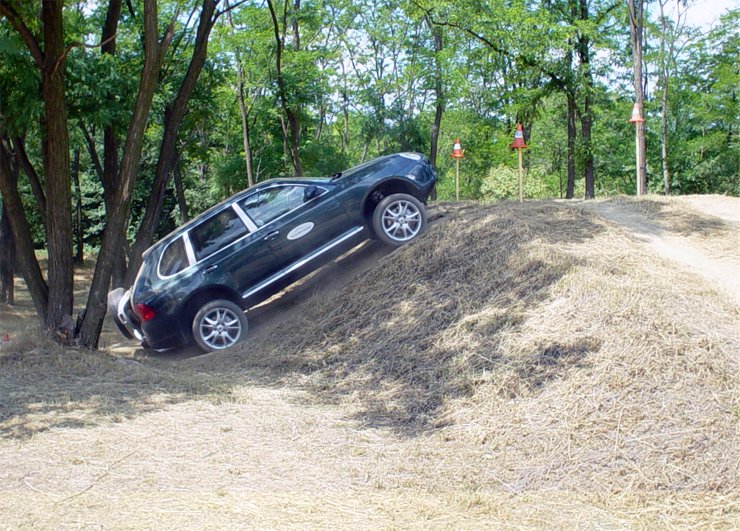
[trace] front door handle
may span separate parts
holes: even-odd
[[[204,275],[205,274],[208,274],[214,271],[218,268],[218,265],[212,265],[203,270]]]
[[[279,235],[279,231],[273,231],[265,236],[263,240],[266,241],[270,241],[275,239]]]

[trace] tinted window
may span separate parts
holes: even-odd
[[[190,239],[192,243],[195,256],[197,261],[212,254],[243,236],[248,232],[244,225],[232,208],[228,208],[205,221],[190,231]]]
[[[190,265],[187,256],[183,239],[180,237],[171,243],[164,251],[159,264],[159,275],[163,277],[171,276],[181,271]]]
[[[300,206],[304,203],[304,193],[305,187],[290,185],[291,186],[274,187],[250,196],[241,203],[242,208],[252,219],[258,227],[260,227]]]

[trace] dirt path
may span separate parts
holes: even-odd
[[[740,306],[740,241],[735,233],[736,251],[729,255],[720,255],[708,252],[692,243],[688,238],[673,233],[646,216],[631,210],[624,205],[616,202],[587,202],[581,204],[609,221],[622,225],[636,238],[643,242],[659,255],[680,264],[698,274],[709,281],[720,291]],[[721,196],[690,196],[681,200],[702,214],[719,218],[731,224],[740,227],[740,199]]]

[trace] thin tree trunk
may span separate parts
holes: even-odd
[[[576,104],[574,96],[569,92],[567,95],[567,172],[566,199],[574,199],[574,194],[576,167],[576,159],[575,152],[577,131],[576,128],[576,120],[577,116]]]
[[[237,96],[239,105],[242,129],[242,137],[245,156],[245,164],[247,176],[247,184],[249,188],[255,184],[253,170],[253,161],[251,147],[249,127],[249,114],[246,103],[245,92],[245,76],[242,58],[240,49],[237,47],[235,54],[237,70]],[[227,16],[232,32],[235,32],[235,27],[230,10]],[[229,2],[227,0],[226,4],[227,10],[229,7]]]
[[[145,212],[139,227],[132,250],[126,275],[126,285],[133,283],[140,267],[143,253],[151,244],[160,222],[165,192],[175,161],[177,146],[177,134],[189,102],[206,59],[209,35],[216,20],[215,10],[218,0],[203,0],[195,43],[189,66],[174,100],[165,113],[164,132],[160,147],[154,181]]]
[[[75,187],[75,197],[76,201],[75,210],[75,230],[76,252],[74,257],[74,261],[81,264],[84,260],[82,215],[82,195],[79,176],[80,152],[78,147],[74,152],[72,171],[72,176]]]
[[[0,138],[0,193],[2,193],[4,209],[10,224],[15,248],[15,265],[22,275],[29,291],[33,304],[42,323],[46,323],[47,317],[49,290],[36,257],[29,225],[17,187],[17,170],[11,167],[10,154]]]
[[[119,141],[115,123],[112,121],[103,128],[103,163],[101,179],[103,185],[107,213],[112,210],[115,192],[118,187],[118,157]],[[116,56],[116,38],[122,5],[121,0],[110,0],[101,36],[102,41],[101,54]],[[118,246],[115,251],[114,264],[112,275],[112,287],[120,287],[124,284],[126,268],[126,254],[123,246]],[[111,106],[115,105],[115,96],[109,92],[105,97]]]
[[[46,197],[39,176],[31,162],[25,148],[25,140],[21,137],[15,137],[13,140],[13,147],[18,165],[26,175],[29,181],[32,191],[37,203],[42,224],[46,229]]]
[[[15,257],[16,251],[8,214],[6,206],[4,204],[0,216],[0,303],[14,305],[14,287]]]
[[[643,53],[643,22],[644,0],[628,0],[630,25],[630,31],[633,59],[634,84],[635,92],[635,101],[644,119]],[[647,187],[645,122],[637,122],[635,125],[637,129],[636,167],[637,195],[645,194]]]
[[[593,199],[595,196],[594,167],[593,148],[591,138],[592,124],[593,118],[591,109],[592,91],[593,82],[590,61],[590,38],[582,31],[578,36],[578,50],[580,63],[584,73],[584,93],[583,97],[584,101],[583,113],[581,115],[581,137],[583,145],[584,159],[585,199]],[[580,0],[580,19],[585,22],[589,20],[588,4],[587,0]]]
[[[42,4],[42,13],[44,44],[44,60],[41,74],[44,105],[43,131],[42,129],[44,170],[46,185],[48,269],[49,297],[46,322],[49,330],[55,330],[63,326],[71,316],[73,305],[73,281],[71,202],[69,140],[67,125],[67,111],[64,82],[65,47],[63,29],[63,0],[45,0]]]
[[[283,129],[286,142],[288,145],[295,176],[303,176],[303,170],[299,155],[300,137],[300,122],[296,113],[288,105],[285,82],[282,70],[282,56],[284,48],[284,41],[280,34],[280,29],[273,1],[267,0],[268,7],[272,18],[274,35],[276,43],[276,73],[279,95],[283,112],[288,122],[288,127],[283,124]],[[300,6],[299,0],[297,5]]]
[[[667,27],[664,7],[667,0],[659,0],[661,27],[660,55],[661,59],[660,81],[662,85],[661,104],[661,156],[663,173],[664,189],[665,195],[670,195],[671,188],[671,184],[668,155],[668,126],[667,122],[668,118],[668,59],[666,56],[666,37]]]
[[[432,33],[435,54],[434,59],[434,86],[436,102],[435,103],[435,115],[431,130],[430,147],[430,163],[436,170],[437,164],[439,134],[445,105],[442,72],[441,55],[444,45],[442,31],[442,27],[437,25],[433,25],[430,18],[426,17],[427,23]]]
[[[96,349],[106,310],[106,300],[117,249],[125,244],[125,230],[128,220],[133,189],[138,171],[147,124],[164,54],[172,39],[174,24],[174,16],[160,43],[158,40],[158,20],[156,0],[144,0],[144,65],[141,73],[137,96],[123,151],[118,180],[119,185],[105,229],[79,335],[80,345]]]
[[[184,193],[184,189],[181,170],[181,160],[178,153],[178,156],[174,168],[174,179],[179,212],[180,214],[180,222],[183,224],[189,220],[189,216],[187,202]]]
[[[249,116],[245,100],[244,82],[244,73],[243,66],[241,62],[241,57],[237,54],[237,94],[239,102],[242,130],[243,146],[245,154],[245,161],[247,176],[247,183],[248,187],[254,186],[255,182],[253,171],[253,162],[250,137]]]

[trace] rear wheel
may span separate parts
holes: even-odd
[[[426,214],[423,204],[416,198],[408,194],[398,193],[383,198],[376,207],[373,214],[373,229],[379,240],[388,245],[398,247],[415,239],[425,231],[427,223]]]
[[[206,304],[198,311],[193,320],[192,331],[195,341],[202,350],[206,352],[228,348],[242,341],[246,338],[248,327],[247,320],[241,308],[229,300],[215,300]]]

